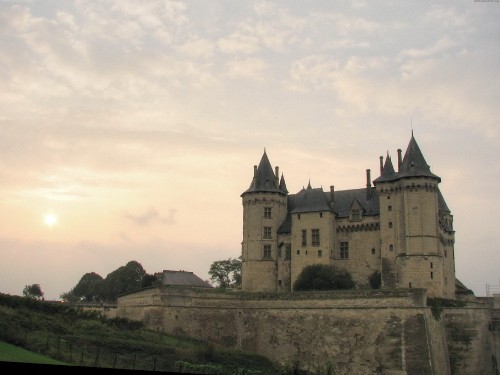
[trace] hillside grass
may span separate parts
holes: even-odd
[[[18,346],[4,342],[0,341],[0,361],[7,362],[35,363],[39,364],[60,365],[68,365],[67,363],[36,353],[27,350]]]
[[[225,349],[203,341],[185,337],[175,337],[148,330],[141,323],[120,318],[109,319],[97,312],[90,312],[68,304],[34,300],[23,297],[0,294],[0,340],[7,344],[0,347],[0,352],[7,357],[3,361],[17,361],[29,363],[50,363],[46,360],[52,360],[54,364],[66,364],[76,366],[184,373],[213,374],[229,375],[286,374],[283,370],[276,366],[264,357],[248,353]],[[12,346],[30,351],[32,355],[25,352],[12,350]]]

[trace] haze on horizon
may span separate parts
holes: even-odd
[[[242,236],[242,210],[240,194],[247,189],[265,148],[273,167],[279,166],[291,194],[308,185],[339,190],[365,187],[365,169],[371,169],[372,180],[379,176],[379,156],[397,157],[398,147],[404,152],[413,133],[433,173],[441,177],[440,189],[454,217],[456,276],[478,296],[485,295],[485,284],[500,285],[498,216],[500,183],[499,150],[500,91],[499,2],[421,1],[409,4],[389,1],[314,2],[272,1],[77,1],[0,1],[0,148],[3,156],[0,171],[0,250],[0,292],[21,295],[25,285],[40,284],[47,300],[53,300],[73,288],[87,271],[104,276],[134,259],[150,274],[167,269],[191,271],[206,281],[211,262],[240,256]]]

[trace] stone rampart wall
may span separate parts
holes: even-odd
[[[225,347],[256,353],[267,357],[284,367],[295,367],[315,373],[329,373],[354,375],[379,374],[417,374],[428,375],[471,374],[467,363],[477,366],[484,360],[488,351],[482,338],[486,317],[478,309],[465,313],[459,309],[442,311],[441,320],[435,318],[430,307],[426,307],[426,292],[420,289],[397,290],[273,293],[248,293],[163,287],[147,289],[118,298],[117,316],[142,321],[149,328],[178,336],[192,337],[216,343]],[[471,351],[451,368],[449,359],[459,346],[448,342],[454,324],[471,318],[477,334],[471,340]],[[484,371],[480,374],[495,374]]]
[[[491,320],[491,310],[487,304],[475,303],[467,302],[464,307],[456,308],[445,308],[442,313],[442,317],[450,359],[451,374],[471,375],[484,374],[498,374],[496,366],[495,340],[498,339],[498,333],[492,329]]]

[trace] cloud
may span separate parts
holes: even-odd
[[[166,224],[170,225],[175,223],[175,219],[176,209],[170,209],[168,216],[161,216],[159,212],[153,207],[149,207],[144,213],[140,214],[132,214],[128,212],[124,212],[124,217],[136,224],[142,226],[147,226],[155,223]]]
[[[251,35],[247,34],[237,31],[226,37],[220,39],[217,44],[219,48],[223,53],[232,54],[240,53],[247,54],[251,54],[255,53],[260,50],[259,40],[255,35]]]
[[[266,77],[264,75],[266,71],[267,67],[267,63],[263,59],[257,58],[247,58],[243,59],[236,59],[228,62],[228,70],[227,74],[230,76],[250,77],[258,80],[262,80]]]

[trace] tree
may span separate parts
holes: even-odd
[[[145,274],[142,279],[141,283],[141,287],[144,288],[150,287],[153,286],[160,284],[160,280],[159,277],[154,274]]]
[[[136,261],[131,261],[108,274],[104,280],[98,273],[92,272],[87,273],[81,278],[79,282],[70,292],[64,293],[60,296],[64,301],[71,302],[77,302],[83,300],[87,302],[115,302],[119,295],[140,289],[143,287],[154,285],[152,276],[147,274],[140,263]]]
[[[26,285],[24,289],[23,290],[23,295],[26,297],[34,299],[42,300],[43,298],[44,293],[43,293],[39,284],[34,284],[30,285]]]
[[[91,272],[85,274],[80,280],[70,293],[74,297],[75,297],[79,300],[84,300],[87,302],[89,302],[97,300],[100,294],[100,290],[102,287],[103,278],[95,272]]]
[[[136,261],[129,261],[126,265],[121,267],[107,275],[107,276],[103,282],[101,292],[101,296],[105,301],[114,302],[119,295],[134,291],[141,289],[142,284],[142,280],[146,273],[141,264]]]
[[[313,290],[324,290],[347,289],[352,289],[354,285],[351,274],[347,271],[336,267],[332,265],[316,264],[304,267],[302,271],[294,283],[293,289],[298,291]]]
[[[241,287],[241,256],[239,258],[215,261],[211,264],[210,269],[208,273],[212,281],[216,283],[218,287],[223,289],[231,287]]]

